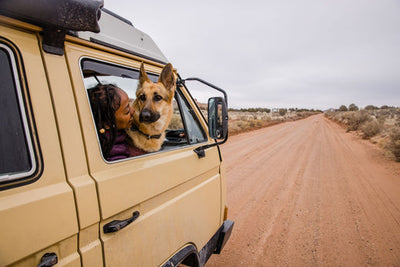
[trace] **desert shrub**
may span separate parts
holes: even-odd
[[[376,106],[372,105],[367,105],[367,107],[366,105],[364,109],[369,110],[373,110],[380,109]]]
[[[334,120],[334,118],[336,114],[336,112],[330,111],[326,111],[324,114],[324,116],[330,119]]]
[[[371,116],[366,112],[364,111],[361,111],[357,112],[352,112],[348,114],[347,119],[347,130],[350,131],[354,131],[359,130],[362,124],[370,120],[371,120]]]
[[[263,121],[261,120],[256,119],[252,119],[251,121],[250,119],[248,126],[251,128],[259,128],[263,126]]]
[[[377,119],[380,124],[384,124],[386,120],[388,117],[389,116],[383,115],[379,115],[378,114]]]
[[[172,116],[170,123],[168,127],[170,129],[182,129],[183,127],[181,116],[179,114],[175,114],[175,112]]]
[[[360,129],[363,133],[363,138],[366,139],[370,138],[376,135],[381,132],[382,128],[382,125],[376,120],[372,120],[364,123],[360,128]]]
[[[358,111],[359,110],[358,106],[357,106],[353,103],[354,104],[350,104],[348,108],[349,111]]]
[[[381,112],[379,113],[381,116],[385,116],[390,117],[391,115],[391,111],[388,109],[384,109],[379,111]]]
[[[287,109],[283,108],[279,109],[279,114],[280,116],[284,116],[287,112]]]
[[[241,129],[247,128],[246,127],[247,125],[246,121],[239,121],[237,124],[237,126]]]
[[[237,124],[237,121],[234,121],[230,120],[229,122],[228,120],[229,133],[232,134],[240,131],[240,129]]]
[[[345,105],[341,105],[339,108],[339,111],[348,111],[348,109]]]
[[[400,162],[400,127],[396,127],[392,129],[390,133],[390,141],[387,147],[389,151],[391,151],[395,158],[395,160]]]

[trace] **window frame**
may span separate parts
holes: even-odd
[[[109,161],[105,159],[102,151],[98,134],[95,132],[97,143],[101,157],[106,164],[112,164],[120,162],[124,162],[130,160],[144,157],[154,155],[165,152],[196,146],[200,144],[208,142],[208,136],[200,120],[201,119],[194,115],[196,121],[204,136],[204,140],[196,143],[191,143],[188,137],[186,137],[187,143],[183,145],[175,146],[170,146],[166,149],[161,149],[158,151],[149,153],[142,155],[130,157],[113,161]],[[85,78],[83,66],[85,60],[93,61],[97,64],[104,64],[112,67],[121,68],[125,69],[140,72],[139,68],[134,67],[125,65],[118,63],[96,58],[88,56],[82,56],[79,61],[79,67],[81,74],[82,81],[86,96],[87,100],[87,103],[89,107],[91,120],[95,130],[96,126],[94,119],[92,109],[89,98],[86,86],[85,87],[84,80]],[[182,101],[184,101],[189,108],[193,109],[198,107],[193,107],[186,98],[181,88],[178,85],[176,88],[175,95],[178,94]],[[187,136],[187,124],[185,116],[183,114],[181,103],[176,100],[184,128],[185,135]],[[159,77],[160,73],[155,73],[151,71],[146,71],[146,74]],[[173,97],[176,98],[176,96]]]
[[[39,169],[39,163],[37,157],[37,152],[34,145],[34,140],[32,134],[31,125],[28,112],[29,108],[26,103],[25,98],[23,87],[23,79],[21,79],[22,73],[20,73],[19,68],[18,61],[17,57],[21,58],[17,51],[11,47],[11,45],[5,42],[2,38],[0,41],[0,49],[4,50],[8,54],[9,60],[9,64],[11,68],[11,72],[16,92],[18,107],[20,113],[20,117],[23,128],[25,145],[29,158],[31,167],[28,171],[24,171],[16,173],[9,174],[5,173],[0,173],[0,190],[7,189],[9,188],[9,183],[11,187],[27,184],[26,183],[28,179],[28,183],[32,182],[39,178],[40,175],[34,180],[29,181],[29,179],[35,176]],[[14,185],[11,183],[15,183]]]

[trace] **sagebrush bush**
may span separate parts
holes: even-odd
[[[372,120],[364,123],[360,128],[360,129],[363,133],[363,138],[366,139],[370,138],[376,135],[382,131],[382,124],[381,124],[376,120]]]
[[[380,143],[381,147],[390,153],[396,161],[400,162],[400,108],[394,107],[383,106],[379,109],[371,106],[367,109],[364,109],[360,111],[341,111],[339,110],[326,112],[325,116],[332,120],[336,121],[347,127],[347,131],[354,131],[359,130],[363,133],[363,138],[367,139],[377,135],[379,138],[374,141]]]
[[[392,129],[390,133],[390,141],[387,148],[388,148],[389,151],[391,151],[395,158],[395,160],[400,162],[400,127],[396,127]]]
[[[366,111],[362,110],[362,111],[351,112],[347,118],[347,130],[350,131],[355,131],[359,130],[362,124],[372,119],[371,117]]]
[[[243,112],[234,111],[230,114],[228,123],[229,129],[229,134],[232,135],[269,126],[274,125],[281,122],[290,121],[302,118],[320,113],[320,111],[292,111],[284,116],[278,116],[277,117],[278,113],[271,114],[273,113],[264,112],[264,109],[253,109],[256,111],[250,112],[251,109],[247,109]]]
[[[182,129],[183,127],[182,120],[179,114],[173,114],[169,125],[168,128],[171,129]]]
[[[379,123],[384,124],[386,120],[388,117],[387,115],[378,114],[380,115],[376,116],[377,119]]]

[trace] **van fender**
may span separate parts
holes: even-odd
[[[193,244],[189,244],[180,250],[172,257],[166,262],[161,266],[164,267],[174,267],[183,262],[187,265],[196,267],[200,266],[200,261],[198,253],[196,248]]]
[[[161,267],[174,267],[181,263],[193,267],[200,267],[204,266],[212,254],[220,254],[224,246],[229,239],[235,222],[226,219],[217,231],[202,249],[198,252],[196,248],[193,244],[189,244],[180,250],[172,257],[166,262]]]

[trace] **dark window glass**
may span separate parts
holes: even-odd
[[[178,90],[177,92],[176,97],[177,98],[180,105],[186,126],[186,130],[190,145],[191,144],[193,144],[206,141],[205,134],[203,128],[201,127],[196,115],[195,114],[192,108],[185,100]]]
[[[0,92],[1,90],[0,104],[0,182],[22,178],[31,175],[35,168],[33,154],[29,132],[29,128],[26,124],[26,116],[21,91],[19,85],[19,80],[12,51],[0,43]]]

